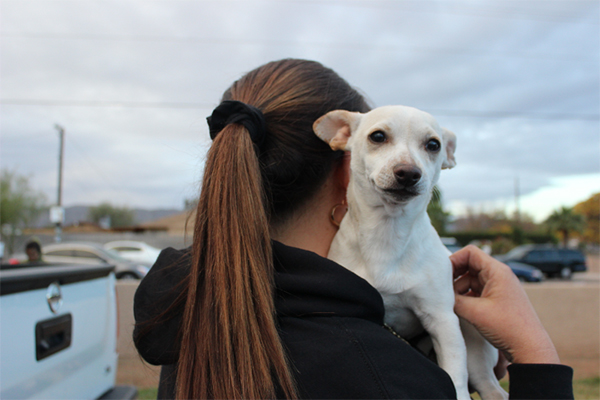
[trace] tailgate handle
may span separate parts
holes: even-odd
[[[39,361],[64,349],[69,347],[71,343],[72,331],[72,314],[67,314],[58,317],[38,322],[35,327],[36,339],[36,360]]]

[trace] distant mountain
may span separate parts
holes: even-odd
[[[135,217],[135,224],[142,224],[173,215],[181,213],[183,210],[173,209],[156,209],[152,210],[144,209],[134,209]],[[90,206],[77,205],[75,206],[65,207],[65,220],[64,225],[67,226],[75,224],[79,222],[89,222],[88,213]],[[34,225],[34,227],[46,227],[51,225],[48,210],[40,216]]]
[[[193,238],[193,234],[196,212],[187,210],[189,211],[184,211],[158,219],[142,224],[143,227],[150,228],[155,228],[166,229],[167,232],[174,235],[187,235]]]
[[[135,214],[135,218],[136,224],[141,224],[152,221],[169,216],[176,214],[182,213],[182,210],[174,209],[157,209],[153,210],[141,209],[134,209]]]

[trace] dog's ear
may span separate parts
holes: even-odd
[[[454,155],[456,148],[456,144],[457,140],[455,134],[446,128],[442,128],[443,132],[443,139],[445,144],[446,152],[446,158],[442,165],[442,169],[448,169],[453,168],[456,164],[455,156]]]
[[[362,114],[356,112],[352,112],[344,110],[336,110],[328,113],[316,120],[313,125],[313,129],[317,136],[329,144],[333,150],[339,150],[350,151],[348,143],[350,136]]]

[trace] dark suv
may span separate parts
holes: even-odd
[[[501,261],[506,262],[511,261],[515,261],[531,265],[538,268],[548,276],[557,276],[566,279],[570,279],[573,272],[582,272],[587,270],[584,254],[580,251],[572,249],[559,248],[543,245],[524,245],[515,248],[508,253],[497,257]]]

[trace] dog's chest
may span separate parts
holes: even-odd
[[[391,257],[389,253],[379,246],[375,245],[371,246],[364,246],[358,243],[354,246],[345,246],[334,241],[328,257],[366,280],[381,293],[394,294],[405,292],[414,287],[420,285],[425,277],[422,271],[412,271],[412,266],[415,265],[412,261],[412,257],[407,257],[401,260],[397,257]]]
[[[365,272],[363,278],[367,279],[380,293],[387,295],[396,295],[409,298],[419,295],[433,286],[439,286],[434,282],[447,276],[450,268],[449,261],[446,255],[441,256],[436,251],[436,246],[427,241],[412,243],[412,241],[400,248],[401,243],[397,243],[395,247],[388,244],[384,247],[375,245],[361,251],[364,257]]]

